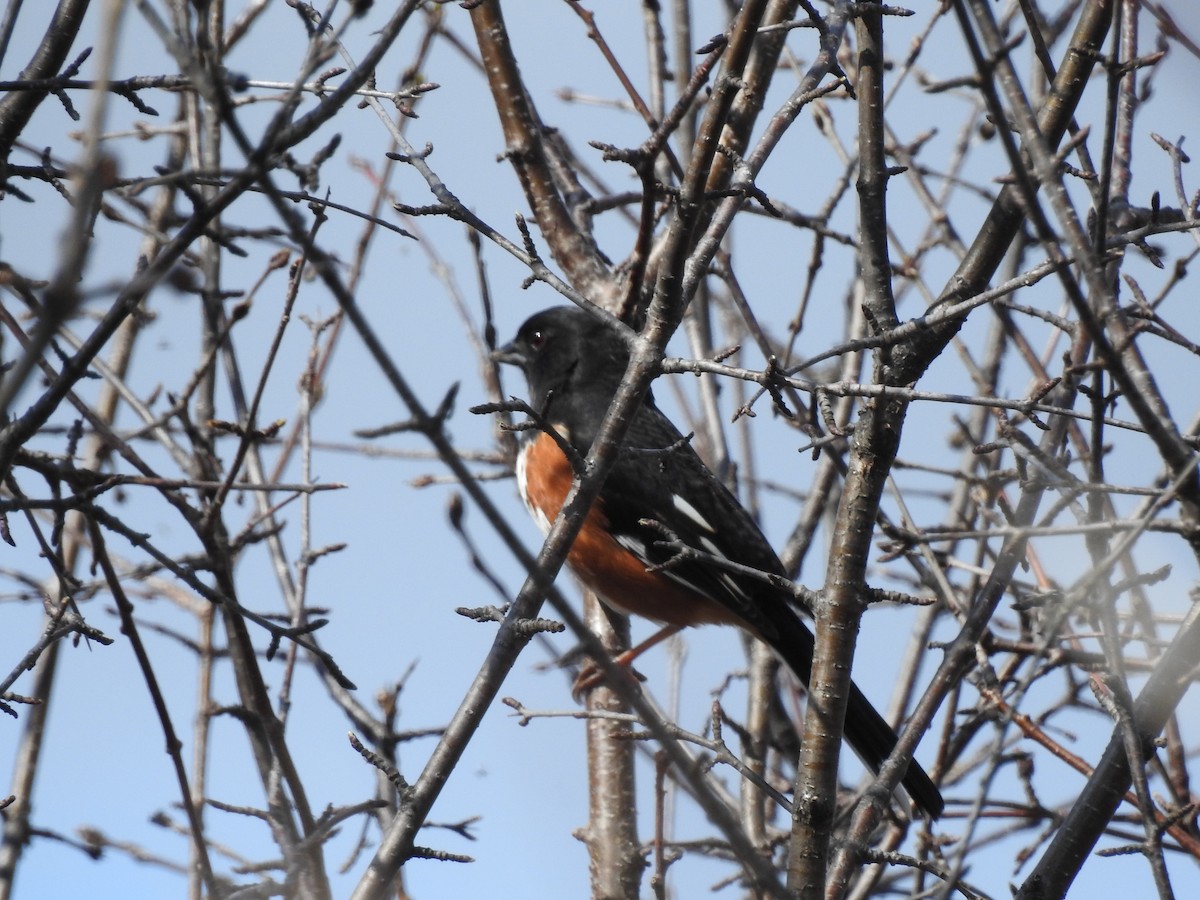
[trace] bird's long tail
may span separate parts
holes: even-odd
[[[896,733],[856,685],[852,683],[844,726],[845,738],[866,766],[877,772],[895,747],[898,740]],[[779,645],[772,647],[807,687],[810,682],[815,642],[812,634],[804,623],[797,618],[788,616],[788,621],[774,623],[781,628]],[[910,762],[902,783],[910,797],[923,812],[934,818],[940,817],[944,808],[944,801],[938,788],[922,767],[915,760]]]

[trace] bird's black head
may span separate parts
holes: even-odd
[[[629,350],[618,332],[581,309],[573,306],[558,306],[536,313],[523,324],[513,340],[493,353],[492,358],[498,362],[516,365],[522,369],[529,386],[529,402],[536,409],[547,414],[547,399],[553,396],[592,394],[606,401],[598,407],[603,410],[616,391],[628,365]]]

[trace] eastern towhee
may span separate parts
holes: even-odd
[[[663,546],[667,534],[704,555],[779,576],[787,573],[753,518],[704,464],[648,394],[629,427],[624,446],[566,559],[572,569],[609,607],[679,628],[707,624],[734,624],[767,643],[807,687],[811,673],[815,638],[793,608],[792,592],[700,557],[682,557]],[[519,366],[529,381],[529,405],[582,457],[587,455],[627,368],[630,353],[619,333],[578,307],[554,307],[535,314],[522,325],[515,339],[492,354],[494,360]],[[523,432],[516,473],[522,498],[543,531],[548,531],[573,484],[574,470],[566,455],[544,430],[530,429]],[[845,737],[867,765],[877,771],[896,744],[898,736],[853,683],[844,724]],[[937,818],[945,805],[938,789],[917,762],[911,762],[902,784],[923,812]]]

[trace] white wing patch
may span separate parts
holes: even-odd
[[[750,599],[740,584],[728,573],[723,572],[718,575],[718,579],[732,595],[746,602]]]
[[[678,494],[672,494],[672,501],[677,510],[686,516],[702,529],[712,534],[716,533],[715,529],[695,507]]]
[[[626,534],[615,534],[614,536],[618,544],[635,555],[645,565],[650,566],[648,549],[644,541],[632,535]]]
[[[745,589],[732,574],[712,565],[703,567],[731,597],[743,604],[750,604],[750,598]],[[660,572],[676,583],[702,595],[712,597],[713,585],[689,578],[687,566],[682,569],[667,567]],[[614,537],[620,545],[634,554],[649,567],[650,559],[646,542],[636,536],[627,534],[618,534]],[[676,507],[703,528],[712,531],[708,524],[690,504],[676,496]],[[729,559],[712,540],[703,535],[698,535],[697,539],[702,549],[717,559]]]

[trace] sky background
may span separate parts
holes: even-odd
[[[314,479],[349,485],[313,498],[312,545],[347,542],[347,549],[324,559],[311,571],[310,603],[331,610],[320,639],[369,702],[379,688],[406,676],[399,722],[402,729],[437,728],[449,719],[491,645],[495,629],[454,615],[454,607],[503,603],[518,591],[523,575],[470,508],[465,524],[507,590],[501,598],[471,569],[465,550],[444,525],[451,486],[414,487],[414,479],[447,474],[415,434],[375,442],[394,454],[373,459],[332,446],[361,443],[352,432],[407,418],[353,334],[344,332],[315,419]],[[420,843],[476,858],[473,864],[415,861],[405,869],[413,897],[585,897],[587,852],[571,833],[586,823],[583,726],[571,718],[537,720],[523,728],[505,708],[494,709],[434,808],[432,820],[452,824],[478,815],[471,840],[427,828]],[[86,608],[89,621],[118,641],[65,647],[34,810],[34,823],[64,831],[89,826],[172,859],[186,860],[186,838],[146,823],[160,809],[182,822],[160,728],[107,596]],[[437,266],[443,262],[478,323],[479,291],[461,224],[430,218],[417,221],[420,242],[386,234],[375,239],[357,298],[431,409],[454,383],[462,384],[450,428],[460,447],[494,452],[493,423],[466,410],[488,398]],[[597,97],[615,97],[620,90],[587,41],[583,25],[562,3],[507,3],[510,31],[544,120],[579,141],[575,149],[614,187],[634,188],[629,172],[582,144],[589,136],[619,145],[639,144],[645,127],[625,110],[562,100],[558,87]],[[434,50],[424,75],[442,86],[420,101],[406,132],[415,147],[433,141],[431,165],[487,221],[517,240],[512,215],[527,208],[510,167],[497,159],[504,145],[483,81],[447,42]],[[67,845],[42,839],[22,859],[17,894],[22,897],[180,897],[184,879],[111,850],[97,863]],[[373,773],[346,744],[347,721],[326,701],[296,703],[287,730],[315,807],[357,802],[370,794]],[[183,384],[197,357],[200,312],[194,299],[159,289],[150,301],[157,318],[128,379],[141,392]],[[0,256],[34,279],[54,273],[70,211],[51,188],[30,183],[34,203],[0,203]],[[1151,157],[1134,180],[1135,197],[1169,181],[1169,163],[1147,134],[1196,134],[1200,64],[1177,50],[1157,88],[1169,99],[1141,122],[1137,151]],[[371,112],[348,107],[335,121],[344,141],[322,178],[334,201],[363,209],[375,188],[357,159],[379,170],[389,137]],[[793,129],[758,184],[803,211],[820,201],[840,166],[808,126]],[[736,634],[711,629],[686,635],[678,718],[684,728],[704,729],[711,692],[742,653]],[[228,61],[231,70],[282,83],[295,77],[302,47],[293,13],[281,2]],[[886,706],[913,612],[881,607],[867,615],[855,678],[877,705]],[[16,600],[5,570],[35,567],[36,548],[28,532],[14,527],[18,548],[0,547],[0,651],[15,661],[40,631],[41,607]],[[521,290],[526,270],[497,248],[485,245],[484,256],[502,340],[531,313],[561,300],[542,284]],[[770,263],[742,271],[760,314],[786,321],[809,257],[800,239],[771,249]],[[218,717],[209,793],[230,803],[258,802],[261,790],[236,723]],[[551,656],[535,644],[522,657],[502,692],[537,710],[573,709],[567,676],[544,668]],[[101,227],[84,281],[101,310],[112,286],[130,277],[140,237],[133,229]],[[307,330],[295,316],[265,398],[261,420],[296,418],[298,380],[310,345]],[[796,453],[796,434],[764,414],[755,422],[758,462],[776,481],[802,487],[812,468],[810,455]],[[145,635],[182,732],[194,711],[194,658],[168,636]],[[1134,895],[1149,884],[1144,861],[1126,857],[1087,864],[1072,896]],[[132,6],[122,22],[116,77],[175,71]],[[277,325],[285,283],[277,273],[232,339],[251,367]],[[80,150],[62,136],[78,127],[50,100],[39,109],[16,161],[30,165],[44,145],[69,160]],[[189,548],[189,536],[166,506],[145,489],[128,491],[126,514],[169,549]],[[597,13],[605,35],[639,79],[643,71],[638,4],[613,3]],[[271,854],[270,838],[260,821],[209,810],[214,837],[252,858]],[[1170,561],[1175,575],[1160,588],[1183,608],[1197,568],[1174,541],[1147,539],[1144,569]],[[266,554],[248,553],[237,571],[244,604],[261,612],[280,609]],[[934,33],[940,49],[922,58],[932,77],[945,80],[969,71],[947,18]],[[671,872],[676,897],[701,896],[731,870],[691,858]],[[42,30],[46,10],[23,9],[0,79],[14,78]],[[123,176],[146,172],[161,160],[161,145],[129,136],[109,143]],[[997,896],[1023,878],[1007,852],[982,857],[970,880]],[[917,405],[900,455],[920,456],[923,439],[944,446],[942,416]],[[813,311],[800,353],[819,351],[842,328],[837,303]],[[1038,782],[1048,801],[1076,792],[1080,776],[1040,756]],[[254,246],[249,260],[226,256],[225,283],[242,288],[256,279],[273,247]],[[333,214],[320,238],[349,260],[362,223]],[[763,506],[764,530],[778,546],[789,530],[797,505],[775,496]],[[537,550],[541,536],[519,513],[512,481],[495,481],[487,489]],[[379,4],[345,35],[350,52],[361,56],[392,4]],[[416,173],[402,166],[392,181],[399,201],[419,206],[432,199]],[[226,220],[252,229],[277,224],[266,204],[250,200],[237,205]],[[296,312],[318,320],[337,308],[317,281],[303,289]],[[612,215],[599,221],[598,234],[615,259],[627,255],[629,229]],[[379,85],[390,86],[413,56],[415,28],[380,67]],[[189,620],[160,600],[138,604],[142,620],[187,629]],[[835,257],[820,276],[827,295],[841,298],[853,273]],[[404,745],[401,770],[414,780],[435,740],[429,737]],[[1200,873],[1187,861],[1171,865],[1178,897],[1200,894]],[[889,46],[905,47],[927,18],[887,21]],[[10,772],[20,723],[0,722],[0,772]],[[711,831],[682,800],[675,835],[685,840]],[[121,131],[149,118],[114,98],[108,128]],[[659,651],[638,665],[653,686],[667,683],[668,653]],[[331,870],[350,853],[359,831],[350,823],[326,854]],[[1187,33],[1200,36],[1200,15],[1192,3],[1166,3]],[[1042,545],[1065,577],[1088,564],[1048,541]],[[952,147],[959,121],[949,117],[928,153],[942,160]],[[452,4],[443,13],[451,30],[472,44],[466,13]],[[252,134],[275,109],[265,101],[239,111]],[[949,353],[929,377],[942,385],[965,377]],[[370,857],[359,856],[335,884],[346,895]],[[910,194],[896,182],[892,219],[901,231]],[[1195,405],[1193,387],[1173,384],[1180,420]],[[307,668],[297,679],[297,696],[322,697],[316,678]],[[697,46],[724,26],[714,17],[694,26]],[[799,579],[819,585],[823,555],[816,554]],[[1186,722],[1200,715],[1195,689],[1179,711]],[[223,669],[214,692],[229,701],[237,694]],[[284,539],[298,548],[300,521],[293,512]],[[1106,741],[1106,725],[1095,723],[1079,740]],[[901,315],[918,315],[922,299],[902,297]],[[931,123],[916,106],[909,140]],[[753,246],[760,233],[750,224],[733,241]],[[791,46],[810,56],[812,36],[802,31]],[[173,98],[147,98],[169,120]],[[62,435],[47,435],[38,445],[61,453]],[[649,799],[652,770],[643,765],[639,790]],[[658,388],[668,408],[682,415],[671,388]],[[504,391],[521,394],[525,386],[508,371]],[[853,129],[850,107],[841,105],[838,128]],[[1014,397],[1026,388],[1019,373],[1005,386]],[[984,333],[974,321],[963,333],[967,341]],[[37,394],[28,390],[15,407],[20,412]],[[329,140],[326,130],[296,156]],[[571,644],[564,635],[551,641],[560,653]],[[91,322],[83,317],[72,328],[85,335]],[[763,226],[762,241],[780,241]],[[126,411],[118,425],[137,424]]]

